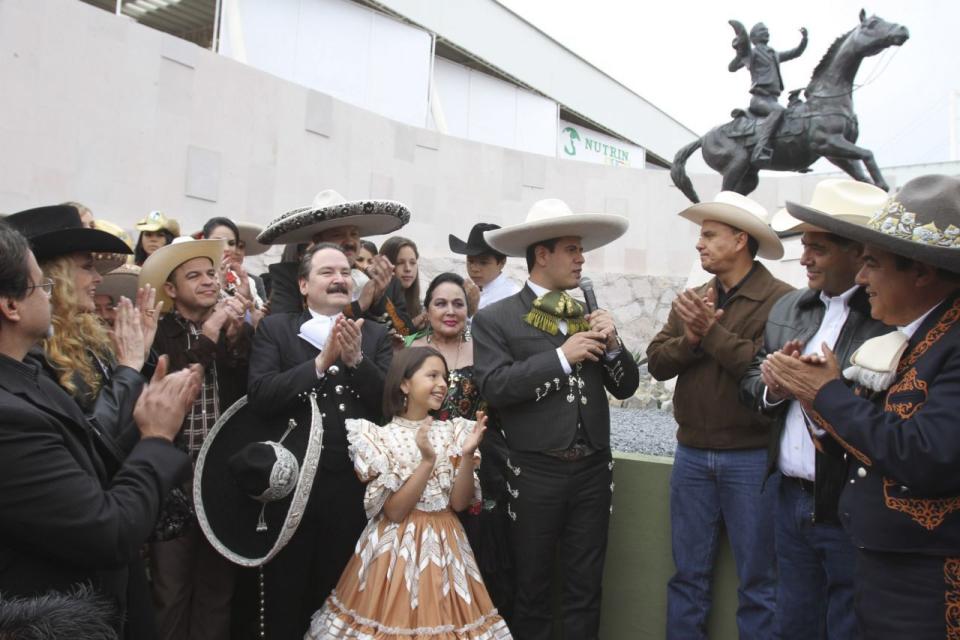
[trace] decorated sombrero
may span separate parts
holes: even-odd
[[[144,218],[136,223],[135,228],[141,232],[157,232],[163,230],[170,232],[175,237],[179,237],[181,233],[181,229],[177,220],[168,217],[160,211],[152,211]]]
[[[89,228],[83,225],[78,210],[71,205],[57,205],[36,208],[23,211],[8,216],[5,221],[20,232],[29,240],[37,261],[42,261],[77,252],[128,254],[134,253],[121,239],[103,230]]]
[[[625,233],[629,224],[628,219],[620,215],[604,213],[574,213],[565,202],[559,199],[544,199],[534,203],[529,210],[524,222],[483,232],[485,242],[496,251],[508,256],[524,257],[528,246],[537,242],[554,238],[573,236],[580,237],[583,251],[589,251],[603,246],[615,240]]]
[[[960,273],[960,179],[942,175],[925,175],[909,181],[867,220],[856,222],[836,218],[804,205],[788,202],[787,207],[791,215],[800,220],[810,223],[827,231],[865,244],[869,244],[898,255],[953,272]]]
[[[738,193],[731,191],[721,191],[712,201],[697,203],[680,212],[679,215],[699,225],[708,220],[720,222],[736,228],[746,233],[758,242],[758,256],[775,261],[782,258],[784,251],[782,243],[776,233],[767,223],[768,212],[762,205]]]
[[[850,222],[865,222],[884,205],[888,198],[888,193],[874,185],[849,179],[828,179],[818,182],[807,208]],[[784,208],[776,212],[771,221],[771,227],[781,236],[803,233],[809,231],[823,231],[817,226],[798,220],[789,214],[788,209]]]
[[[317,233],[335,227],[349,225],[356,226],[361,236],[379,235],[394,232],[410,221],[410,211],[403,203],[389,200],[368,200],[348,201],[334,190],[324,190],[316,195],[311,206],[292,210],[271,221],[257,239],[261,243],[266,245],[310,242]]]
[[[131,256],[127,254],[105,253],[96,252],[93,257],[96,270],[100,273],[104,275],[109,273],[131,260]],[[121,239],[132,251],[133,244],[129,236],[123,228],[109,221],[100,219],[94,220],[94,228],[107,232]]]
[[[162,311],[166,313],[173,310],[173,301],[166,292],[164,285],[170,275],[178,266],[192,259],[201,257],[208,258],[215,268],[219,269],[223,256],[225,241],[217,239],[194,240],[188,237],[177,237],[173,243],[160,247],[146,259],[142,265],[138,281],[140,288],[150,283],[156,291],[156,300],[163,303]]]
[[[323,434],[322,419],[313,394],[304,395],[303,409],[298,416],[272,422],[251,408],[245,396],[223,413],[206,438],[197,459],[194,483],[194,500],[197,519],[204,534],[215,549],[227,559],[241,566],[256,567],[269,562],[292,538],[305,511],[320,460]]]

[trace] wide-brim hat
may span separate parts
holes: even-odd
[[[195,258],[202,257],[209,258],[214,267],[219,269],[223,256],[225,241],[218,239],[196,240],[185,238],[178,238],[172,243],[159,248],[145,260],[142,266],[138,280],[138,286],[143,287],[148,283],[156,289],[156,301],[163,302],[162,312],[166,313],[173,310],[173,301],[165,291],[164,284],[171,273],[180,265]]]
[[[311,206],[292,210],[271,221],[257,239],[260,243],[268,245],[275,244],[306,243],[311,241],[316,234],[331,228],[348,225],[356,226],[361,236],[379,235],[395,232],[410,221],[410,210],[400,202],[388,200],[366,200],[348,201],[334,190],[324,190],[316,195]]]
[[[128,254],[134,253],[121,239],[105,231],[85,227],[76,208],[69,205],[53,205],[26,210],[8,216],[5,221],[19,231],[29,240],[35,256],[38,262],[77,252]]]
[[[177,220],[168,217],[160,211],[152,211],[143,219],[136,223],[135,228],[141,232],[156,232],[162,230],[167,230],[175,237],[181,236],[181,229]]]
[[[884,205],[890,195],[875,185],[848,179],[826,179],[816,184],[810,203],[804,206],[816,211],[851,222],[865,222]],[[817,232],[823,229],[797,219],[791,215],[785,206],[772,217],[770,226],[781,236],[803,233],[808,231]]]
[[[710,220],[723,223],[741,230],[756,240],[758,244],[758,255],[764,259],[779,260],[784,254],[783,246],[776,233],[766,222],[768,215],[766,209],[758,203],[738,193],[730,191],[721,191],[712,201],[697,203],[680,212],[680,216],[700,225],[705,221]]]
[[[257,239],[260,234],[264,231],[264,226],[249,222],[236,222],[239,233],[239,240],[243,242],[245,247],[245,256],[251,256],[263,254],[270,249],[270,245],[260,243]]]
[[[313,394],[304,398],[303,407],[294,415],[272,420],[254,411],[243,397],[223,413],[205,439],[197,459],[194,476],[194,501],[197,518],[203,532],[213,547],[227,559],[239,565],[249,567],[261,566],[273,558],[292,538],[306,509],[321,456],[323,431],[322,419]],[[282,497],[261,502],[244,491],[240,477],[230,471],[230,461],[251,444],[265,441],[279,443],[296,458],[299,472],[295,488]]]
[[[473,256],[500,253],[490,246],[484,239],[484,232],[500,229],[500,225],[489,223],[477,223],[471,228],[468,238],[466,242],[449,233],[448,239],[450,250],[454,253],[462,255]]]
[[[574,213],[566,203],[559,199],[545,199],[534,203],[528,211],[524,222],[484,232],[484,238],[488,245],[498,252],[508,256],[519,257],[525,256],[528,247],[537,242],[554,238],[573,236],[580,237],[583,251],[589,251],[606,245],[623,235],[629,226],[627,217],[606,213]]]
[[[104,276],[115,270],[132,259],[129,254],[103,253],[98,252],[93,255],[95,269]],[[107,232],[121,239],[132,251],[133,247],[133,243],[129,236],[123,228],[109,221],[100,219],[94,220],[94,228]]]
[[[960,273],[960,179],[942,175],[925,175],[909,181],[865,222],[853,222],[837,218],[803,205],[787,202],[787,208],[793,216],[831,233],[865,244],[869,244],[898,255],[956,273]]]
[[[105,295],[110,297],[116,305],[123,296],[135,303],[139,284],[138,280],[141,268],[133,264],[123,264],[112,271],[103,275],[102,281],[96,286],[96,295]]]

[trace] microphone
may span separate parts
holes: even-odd
[[[598,309],[597,301],[592,282],[589,277],[582,277],[579,283],[579,287],[583,293],[586,305],[587,314],[592,313]]]

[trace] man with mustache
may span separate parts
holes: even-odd
[[[241,295],[221,298],[219,267],[223,257],[224,241],[184,239],[156,250],[144,263],[139,277],[140,285],[152,284],[168,312],[159,321],[153,348],[170,359],[171,370],[178,370],[194,364],[202,364],[204,373],[201,392],[184,421],[175,443],[190,455],[194,464],[204,440],[222,413],[245,393],[249,350],[253,329],[244,319],[250,303]],[[172,539],[155,541],[151,546],[151,573],[157,613],[158,636],[161,640],[226,639],[230,638],[230,612],[236,569],[210,545],[196,525]],[[187,496],[193,495],[188,484],[182,487]]]
[[[777,472],[779,483],[770,483],[777,492],[775,518],[777,567],[777,615],[781,640],[817,638],[824,628],[828,638],[859,638],[853,604],[855,548],[839,522],[838,503],[847,472],[842,449],[820,430],[816,439],[809,434],[800,403],[760,372],[763,361],[769,353],[801,354],[820,353],[820,345],[826,341],[844,365],[864,341],[892,330],[871,317],[866,290],[854,282],[861,265],[862,244],[799,221],[782,210],[772,221],[773,228],[784,233],[803,233],[801,263],[807,270],[809,288],[793,291],[780,298],[771,309],[764,332],[764,345],[740,382],[741,399],[774,419],[767,455],[767,476]],[[816,186],[810,207],[831,216],[860,216],[865,220],[888,199],[886,192],[875,186],[851,180],[824,180]]]
[[[390,233],[399,229],[409,221],[409,210],[399,202],[378,200],[348,201],[332,189],[318,193],[311,206],[289,212],[272,221],[258,238],[261,244],[328,243],[339,245],[349,261],[353,283],[353,293],[350,301],[343,311],[349,318],[364,318],[390,325],[397,334],[406,335],[413,331],[399,279],[395,278],[393,266],[385,256],[376,255],[364,272],[356,268],[355,259],[363,236]],[[302,298],[298,293],[298,265],[293,262],[283,262],[269,266],[272,288],[270,307],[273,312],[299,312],[303,309]]]
[[[251,408],[269,424],[303,415],[309,393],[314,392],[323,422],[323,448],[320,465],[303,518],[288,544],[263,569],[262,595],[266,610],[266,638],[302,639],[314,611],[318,610],[336,583],[366,522],[363,506],[364,487],[357,478],[350,460],[344,420],[359,417],[378,422],[385,374],[393,355],[386,327],[372,321],[348,319],[342,310],[351,303],[353,289],[350,262],[338,244],[320,243],[309,248],[301,261],[298,281],[300,293],[305,297],[307,310],[296,313],[272,313],[260,323],[253,342],[250,363],[248,398]]]

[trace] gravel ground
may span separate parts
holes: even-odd
[[[673,457],[675,450],[677,425],[672,414],[658,409],[628,409],[610,407],[611,429],[611,448],[616,451]]]

